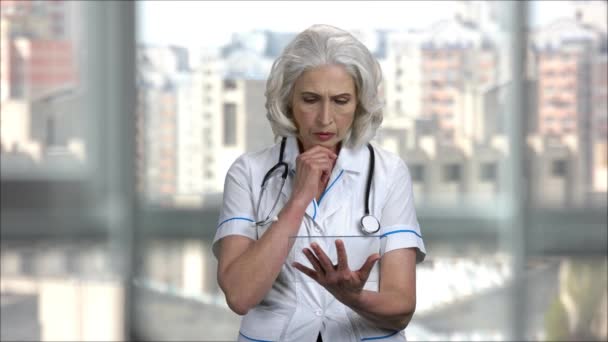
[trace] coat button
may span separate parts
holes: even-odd
[[[324,315],[323,314],[322,310],[318,309],[319,310],[315,310],[315,315],[320,317],[320,316]]]

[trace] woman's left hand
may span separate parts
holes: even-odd
[[[349,269],[346,252],[343,241],[339,239],[335,241],[338,262],[335,266],[318,244],[312,243],[310,248],[304,248],[303,252],[312,265],[314,270],[307,267],[297,262],[292,264],[295,268],[302,272],[320,284],[335,296],[334,297],[345,304],[353,303],[357,301],[376,261],[380,259],[380,255],[377,253],[370,255],[360,269],[355,271]]]

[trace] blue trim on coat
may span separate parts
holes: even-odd
[[[419,238],[423,238],[422,237],[419,233],[414,230],[396,230],[394,231],[388,232],[380,236],[380,238],[383,238],[388,236],[389,235],[399,233],[412,233],[419,237]]]
[[[245,335],[241,332],[239,330],[239,335],[240,335],[247,339],[251,341],[258,342],[272,342],[274,341],[266,340],[254,339]]]
[[[368,337],[362,338],[361,341],[365,341],[374,340],[384,339],[395,335],[396,334],[400,332],[398,331],[396,331],[392,333],[384,336]]]
[[[320,204],[322,200],[325,195],[333,186],[336,182],[342,175],[344,171],[345,170],[341,170],[339,174],[330,185],[322,194],[319,199],[318,203]]]
[[[216,229],[218,229],[225,223],[232,220],[243,220],[251,222],[256,222],[252,219],[243,217],[232,217],[234,218],[230,218],[223,221],[218,225]]]

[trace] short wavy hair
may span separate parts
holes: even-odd
[[[382,79],[382,74],[380,65],[367,48],[351,34],[341,29],[326,25],[313,25],[296,36],[285,48],[282,53],[273,63],[266,86],[266,104],[267,116],[276,137],[283,136],[297,136],[297,128],[294,121],[290,106],[291,99],[295,82],[302,73],[316,67],[328,65],[342,65],[352,77],[355,83],[358,101],[352,126],[345,139],[344,144],[349,147],[357,147],[370,141],[374,136],[383,119],[383,102],[379,97],[379,89]]]

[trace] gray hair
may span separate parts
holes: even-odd
[[[268,78],[265,92],[267,115],[275,136],[297,136],[297,129],[293,119],[290,107],[290,102],[295,82],[302,73],[313,68],[326,65],[342,65],[352,77],[356,87],[358,102],[353,124],[344,141],[345,146],[352,147],[357,147],[370,141],[374,136],[383,119],[382,107],[383,103],[379,97],[378,91],[382,78],[382,73],[379,63],[365,46],[351,34],[336,27],[325,25],[314,25],[296,36],[286,47],[273,64]]]

